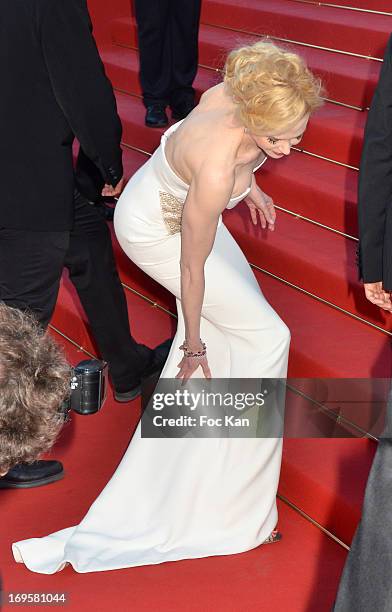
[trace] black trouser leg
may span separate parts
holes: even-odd
[[[137,343],[131,335],[125,294],[118,275],[113,253],[110,233],[104,217],[104,209],[102,205],[91,205],[80,195],[75,201],[75,210],[74,227],[70,236],[70,246],[64,262],[69,271],[70,279],[74,284],[89,321],[95,339],[102,356],[109,364],[113,384],[118,392],[126,391],[140,383],[140,374],[152,357],[152,350]]]
[[[194,90],[192,86],[197,72],[198,64],[198,38],[201,4],[201,0],[187,0],[187,3],[182,0],[172,0],[171,4],[170,23],[170,30],[172,66],[170,89],[170,104],[172,107],[187,103],[192,103],[194,99]]]
[[[138,28],[138,38],[140,61],[140,79],[143,95],[143,99],[145,106],[152,104],[160,104],[165,106],[168,104],[171,78],[171,50],[170,39],[168,35],[170,0],[135,0],[135,11]]]
[[[69,241],[69,231],[53,232],[41,232],[0,228],[0,300],[9,306],[34,314],[43,327],[47,326],[53,313],[57,298],[65,254],[67,250]],[[0,488],[15,488],[35,486],[39,483],[44,484],[55,481],[62,477],[63,469],[59,462],[51,462],[28,464],[21,463],[10,470],[6,476],[2,478]]]
[[[41,232],[0,228],[0,300],[13,307],[32,312],[45,328],[50,320],[56,303],[65,255],[67,251],[69,242],[69,231],[53,232]]]
[[[391,611],[392,593],[392,389],[390,389],[389,398],[386,410],[386,428],[379,442],[367,482],[361,519],[352,543],[346,562],[340,583],[334,608],[334,612],[387,612]]]

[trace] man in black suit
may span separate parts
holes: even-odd
[[[392,312],[390,292],[392,288],[392,36],[388,43],[378,85],[371,106],[366,126],[359,181],[359,267],[367,298],[373,303],[387,311]],[[345,565],[334,608],[334,612],[356,612],[372,610],[376,612],[389,612],[392,606],[392,440],[392,396],[391,392],[387,409],[386,429],[379,442],[367,483],[361,520],[357,530]]]
[[[103,358],[108,361],[117,401],[129,401],[140,394],[141,377],[161,368],[168,347],[152,350],[134,340],[130,332],[125,295],[116,270],[109,231],[105,222],[101,194],[112,196],[119,195],[123,186],[122,152],[120,146],[122,130],[112,87],[106,76],[91,32],[92,28],[85,0],[2,0],[2,16],[0,22],[0,67],[2,78],[2,93],[0,97],[0,156],[3,176],[2,203],[0,207],[0,300],[11,306],[33,312],[44,327],[48,324],[56,302],[63,265],[67,266],[89,320]],[[52,482],[62,477],[63,469],[58,461],[39,461],[32,465],[20,464],[0,480],[0,488],[24,488]],[[75,180],[72,147],[75,135],[81,144]]]
[[[389,293],[392,289],[392,36],[388,43],[377,88],[373,98],[366,126],[360,171],[358,208],[359,214],[359,246],[358,251],[360,276],[363,280],[366,296],[373,303],[388,311],[392,311],[392,305]]]
[[[197,72],[198,58],[198,36],[201,4],[201,0],[135,0],[135,10],[137,23],[140,65],[140,79],[146,111],[145,124],[150,127],[162,127],[168,124],[165,107],[170,104],[173,119],[182,119],[195,107],[195,95],[192,85]]]

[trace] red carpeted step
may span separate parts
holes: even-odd
[[[67,336],[79,346],[94,354],[99,354],[93,339],[86,316],[81,306],[75,290],[65,274],[61,284],[59,296],[54,314],[51,320],[51,325]],[[145,300],[131,292],[127,291],[127,301],[130,317],[132,333],[136,340],[152,347],[174,335],[174,323],[172,317],[161,310],[156,308]],[[135,278],[141,283],[141,279],[135,274]],[[140,278],[143,273],[139,272]]]
[[[333,53],[300,45],[288,45],[292,50],[305,58],[309,67],[322,78],[326,88],[328,98],[347,104],[363,108],[369,105],[377,82],[381,63],[375,61]],[[202,26],[200,40],[200,63],[215,67],[221,67],[228,52],[233,48],[244,42],[254,43],[259,37],[248,35],[241,35],[237,33],[210,26]]]
[[[284,159],[277,162],[269,160],[257,174],[257,182],[263,190],[273,197],[276,204],[284,208],[354,237],[358,235],[357,208],[357,190],[358,172],[350,169],[332,164],[326,161],[293,152],[288,159]]]
[[[346,542],[350,541],[360,515],[363,492],[374,449],[372,444],[356,440],[286,440],[280,488],[280,493],[329,530]],[[296,369],[296,362],[301,360],[301,353],[312,345],[305,342],[312,336],[314,348],[318,350],[317,329],[314,323],[315,311],[312,307],[312,320],[306,310],[307,296],[302,296],[302,307],[298,307],[300,299],[288,301],[289,294],[284,301],[288,308],[285,314],[282,304],[276,306],[276,298],[281,297],[277,281],[264,276],[262,286],[267,297],[292,328],[291,376],[305,376],[310,374]],[[158,309],[148,306],[143,299],[127,291],[127,297],[135,335],[139,340],[152,346],[164,338],[163,326],[167,328],[167,333],[172,332],[172,322],[167,315]],[[79,309],[66,281],[60,291],[60,300],[52,323],[78,343],[91,351],[93,347],[82,337],[86,335],[86,324],[80,317]],[[143,280],[135,271],[133,264],[127,260],[120,260],[121,275],[129,285],[144,293]],[[350,377],[364,375],[349,371],[329,371],[322,374],[338,377],[344,374]],[[328,356],[331,346],[322,337],[324,356]],[[294,313],[302,319],[302,329],[297,322],[292,327]],[[324,312],[321,323],[327,328],[331,322]],[[79,352],[73,363],[85,358],[84,354]],[[164,295],[163,302],[173,308],[172,302]],[[312,359],[311,351],[306,351],[306,359]],[[296,300],[297,313],[292,306]],[[349,333],[349,324],[346,329],[346,339]],[[349,478],[353,473],[357,474],[355,479]],[[339,486],[336,486],[337,475],[339,475]],[[264,275],[257,273],[259,280]],[[366,344],[369,351],[369,340]],[[350,349],[356,349],[351,344]]]
[[[362,445],[363,441],[321,440],[286,440],[280,492],[304,511],[345,541],[349,542],[358,520],[366,474],[372,457],[372,450]],[[292,330],[292,349],[290,359],[290,376],[308,376],[313,375],[338,377],[366,376],[363,372],[358,372],[358,361],[350,370],[350,352],[357,350],[351,332],[356,322],[341,320],[342,330],[338,330],[338,314],[321,304],[310,305],[310,298],[285,287],[284,297],[280,283],[257,272],[255,272],[267,297]],[[171,327],[172,322],[166,314],[149,306],[139,297],[127,291],[127,296],[135,335],[141,341],[153,345],[162,340],[162,321],[167,320],[166,327]],[[67,281],[62,288],[53,323],[69,336],[90,350],[93,348],[82,337],[86,335],[85,324],[81,319]],[[120,273],[126,283],[144,294],[144,282],[147,278],[135,272],[135,266],[124,257],[119,257]],[[149,289],[149,297],[154,297],[173,309],[172,299],[158,286]],[[359,346],[366,345],[368,358],[373,352],[375,335],[369,332],[367,340],[364,333],[357,338]],[[315,371],[316,363],[310,361],[321,357],[335,365],[335,369]],[[348,351],[346,343],[336,351],[336,338],[331,338],[330,329],[345,335],[345,342],[351,340]],[[354,482],[348,478],[354,471],[363,474]],[[347,457],[351,457],[350,465],[343,471],[336,468],[343,465],[347,462]],[[336,474],[341,474],[340,488],[335,488]],[[385,376],[386,372],[379,368],[373,376]],[[323,453],[310,452],[318,448],[323,445]],[[317,312],[319,316],[318,326],[315,320]],[[387,360],[380,355],[384,366]],[[340,520],[335,520],[335,511]],[[318,503],[323,498],[323,504]]]
[[[265,232],[251,225],[248,211],[245,206],[239,205],[234,210],[226,213],[226,223],[246,253],[249,261],[276,274],[333,303],[381,326],[385,325],[384,317],[364,298],[362,285],[358,281],[358,274],[355,258],[357,243],[294,217],[283,212],[279,213],[276,233]],[[142,119],[141,113],[132,115],[137,124],[131,126],[124,120],[124,139],[131,138],[139,146],[146,130],[136,122]],[[148,130],[149,149],[153,149],[159,141],[160,132]],[[303,209],[297,209],[291,193],[289,201],[276,200],[282,205],[303,213]],[[138,157],[141,164],[146,158],[137,153],[126,151],[126,157]],[[259,181],[265,189],[265,169],[258,174]],[[303,189],[305,196],[309,189],[309,182],[305,182]],[[272,181],[270,194],[275,195],[275,185]],[[298,188],[295,184],[293,193],[299,198]],[[280,162],[272,163],[278,173]],[[123,96],[122,101],[128,104],[129,97]],[[331,201],[330,188],[325,195]],[[287,182],[280,177],[281,182],[287,187]],[[125,110],[119,102],[120,112]],[[314,218],[320,220],[320,216],[316,214]],[[291,160],[287,160],[288,167]],[[312,163],[320,160],[311,160]],[[309,162],[307,158],[303,163]]]
[[[312,116],[309,123],[302,142],[297,146],[311,153],[351,166],[359,168],[362,149],[364,128],[367,120],[367,111],[359,111],[347,108],[331,103],[326,102],[323,107]]]
[[[290,328],[292,336],[292,360],[289,366],[289,377],[330,377],[334,378],[345,377],[350,378],[389,377],[392,364],[389,337],[382,333],[308,296],[261,272],[254,270],[256,278],[268,300]]]
[[[255,274],[267,298],[290,328],[292,335],[290,366],[290,376],[295,377],[388,377],[391,369],[391,358],[388,339],[384,334],[357,321],[261,272],[255,270]],[[72,287],[65,277],[52,323],[81,346],[95,354],[96,350],[89,333],[85,317]],[[139,330],[144,330],[145,322],[152,335],[142,340],[151,346],[173,334],[176,322],[167,314],[153,307],[141,298],[127,290],[127,297],[135,337],[139,340]],[[116,255],[122,280],[128,286],[155,302],[175,313],[175,306],[173,298],[168,292],[141,272],[125,255],[114,239]],[[152,319],[156,322],[152,327],[148,326]],[[159,329],[159,337],[155,336]]]
[[[133,95],[123,93],[119,91],[115,91],[118,111],[122,121],[123,127],[123,134],[122,139],[124,143],[140,149],[148,153],[152,153],[159,145],[161,136],[167,128],[147,128],[144,123],[145,117],[145,108],[140,97]],[[170,118],[170,112],[168,108],[168,116],[170,124],[175,123]]]
[[[282,211],[278,211],[277,227],[274,233],[261,230],[260,226],[254,227],[251,223],[248,210],[244,204],[240,204],[232,211],[226,211],[224,221],[246,254],[250,262],[275,274],[328,301],[381,327],[391,328],[390,320],[365,299],[362,285],[358,280],[358,270],[356,262],[356,242],[288,214]],[[264,170],[258,174],[258,182],[275,198],[275,183],[271,183],[271,189],[267,190]],[[126,151],[125,160],[137,158],[141,164],[147,159],[142,154],[132,151]],[[298,185],[293,185],[294,192],[299,199]],[[280,177],[281,183],[287,188],[287,183]],[[304,194],[309,187],[307,182],[304,186]],[[128,164],[126,160],[125,167],[128,173]],[[279,198],[279,203],[284,204]]]
[[[289,327],[292,335],[289,375],[293,377],[328,377],[332,378],[349,377],[388,377],[391,370],[391,359],[389,338],[385,334],[358,321],[271,277],[257,270],[253,270],[265,296]],[[172,296],[159,286],[139,273],[136,267],[123,253],[114,238],[115,251],[121,278],[126,285],[146,295],[164,307],[175,311]]]
[[[355,440],[286,440],[280,489],[280,493],[344,541],[349,542],[355,529],[360,513],[363,491],[374,450],[373,445]],[[310,298],[285,287],[283,294],[281,284],[273,279],[256,272],[265,295],[290,327],[292,332],[292,349],[290,357],[290,376],[318,376],[340,377],[367,376],[369,371],[358,371],[359,362],[353,364],[351,355],[363,346],[367,346],[366,357],[374,355],[376,334],[359,328],[359,324],[350,320],[344,321],[337,313],[320,304],[311,304]],[[134,333],[138,340],[153,346],[173,332],[173,320],[159,309],[151,307],[141,298],[127,291],[127,296]],[[60,291],[60,298],[52,323],[78,343],[91,351],[95,348],[86,340],[88,327],[80,316],[80,309],[67,281]],[[172,309],[174,305],[171,297],[157,285],[153,287],[150,280],[139,272],[123,254],[118,257],[121,275],[128,285]],[[380,353],[381,365],[375,363],[374,376],[386,376],[383,366],[391,367]],[[337,348],[336,337],[344,333],[345,343]],[[323,363],[317,364],[317,360],[333,364],[335,368],[325,369]],[[352,341],[357,326],[357,343]],[[330,329],[334,329],[337,336],[331,337]],[[80,352],[77,361],[85,357]],[[353,473],[357,474],[355,479],[349,478]],[[339,487],[336,483],[339,474]]]
[[[7,592],[33,593],[66,592],[71,612],[105,612],[114,607],[119,612],[139,611],[147,612],[157,608],[160,612],[214,610],[241,612],[253,610],[281,612],[302,612],[306,609],[321,612],[330,612],[346,557],[346,551],[287,505],[278,501],[279,525],[284,537],[279,544],[262,546],[240,554],[181,561],[105,572],[78,574],[69,567],[49,577],[31,572],[21,565],[15,563],[11,553],[11,542],[35,536],[41,536],[78,523],[112,475],[131,437],[139,412],[135,403],[121,406],[108,403],[99,414],[88,416],[75,416],[65,438],[55,450],[55,456],[63,461],[66,469],[66,479],[43,488],[20,491],[2,491],[2,508],[7,520],[2,522],[1,537],[3,544],[2,575],[3,589]]]
[[[356,440],[286,440],[280,488],[280,493],[345,542],[349,543],[359,518],[364,486],[374,449],[373,445]],[[133,324],[134,335],[141,341],[152,346],[156,344],[172,333],[172,322],[167,315],[158,309],[150,306],[141,298],[127,291],[127,299]],[[85,339],[88,334],[88,326],[80,316],[80,309],[72,289],[65,278],[60,294],[60,299],[52,322],[55,326],[89,351],[94,350],[94,346]],[[120,258],[121,272],[127,283],[145,294],[142,281],[133,264]],[[304,335],[298,327],[293,330],[293,349],[291,353],[291,360],[293,364],[291,376],[310,375],[296,371],[295,363],[304,347]],[[277,293],[277,282],[267,277],[262,279],[262,287],[274,306],[274,292]],[[85,358],[85,354],[78,351],[71,363],[75,363]],[[341,376],[343,371],[323,373],[335,376]],[[339,487],[336,487],[336,474],[340,474]],[[358,476],[354,480],[349,477],[354,471]],[[323,324],[328,326],[328,320],[323,316]],[[321,444],[323,449],[321,453],[317,451]],[[312,354],[306,354],[308,359],[312,358]],[[162,301],[167,303],[167,294]],[[312,321],[308,319],[306,324],[311,325]],[[286,321],[284,313],[278,310]],[[312,324],[312,334],[316,331]],[[66,430],[66,438],[71,433]],[[164,327],[168,328],[165,337]],[[168,306],[173,307],[171,299]],[[124,264],[127,269],[123,272]]]
[[[304,138],[299,146],[312,153],[346,164],[358,167],[361,155],[363,132],[368,112],[360,112],[327,102],[312,118]],[[107,64],[107,71],[115,86],[122,91],[116,92],[120,115],[124,122],[129,122],[132,126],[131,130],[137,129],[141,135],[137,145],[133,135],[132,144],[144,148],[145,142],[153,141],[154,148],[158,143],[158,139],[149,134],[152,130],[139,131],[144,124],[144,108],[138,97],[126,95],[123,91],[140,94],[140,88],[137,75],[138,65],[136,51],[127,49],[118,53],[118,57],[111,51],[102,54]],[[219,81],[219,75],[201,68],[196,83],[196,89],[198,98],[203,92],[201,85],[211,86]],[[137,88],[133,92],[132,87]]]
[[[248,211],[244,204],[240,204],[234,210],[225,212],[225,221],[228,227],[246,254],[250,262],[275,274],[328,301],[381,327],[390,328],[391,324],[388,318],[370,304],[364,296],[362,285],[358,282],[358,272],[356,262],[356,253],[357,243],[279,210],[276,231],[272,233],[261,230],[259,226],[255,228],[251,223]],[[127,174],[131,173],[147,159],[144,155],[133,151],[125,151],[125,166]],[[266,191],[275,197],[275,184],[282,184],[288,189],[287,183],[281,175],[279,181],[273,182],[269,190],[264,171],[258,174],[258,181]],[[291,187],[299,199],[298,183]],[[304,182],[304,194],[308,193],[309,183]],[[285,160],[284,164],[288,166],[291,160]],[[326,199],[332,195],[326,191]],[[131,166],[128,160],[132,160]],[[292,192],[290,196],[292,202]]]
[[[378,78],[380,67],[380,62],[331,52],[299,45],[287,45],[303,56],[312,70],[322,78],[327,90],[327,97],[334,100],[361,108],[368,106],[371,100]],[[199,42],[199,60],[201,64],[215,68],[221,68],[229,51],[241,44],[254,42],[259,40],[259,36],[232,31],[212,26],[202,25],[200,29]],[[135,46],[135,22],[128,19],[118,19],[113,21],[113,41],[119,46]]]
[[[243,204],[224,214],[225,223],[246,254],[250,262],[326,300],[383,328],[392,330],[391,317],[376,308],[365,297],[362,283],[358,282],[358,270],[356,262],[356,242],[280,211],[278,213],[275,232],[271,232],[252,225],[248,208]]]
[[[390,0],[320,0],[322,1],[309,0],[313,3],[319,5],[323,8],[330,4],[342,7],[349,7],[355,9],[359,9],[364,11],[368,14],[369,18],[372,18],[372,12],[384,12],[390,16],[392,13]],[[290,1],[298,3],[304,0],[290,0]],[[354,19],[357,14],[358,13],[354,13]]]
[[[113,84],[115,88],[130,93],[141,95],[141,89],[139,79],[139,65],[138,52],[134,49],[110,45],[105,45],[100,50],[100,54],[105,64],[106,72]],[[199,68],[194,85],[197,92],[200,96],[202,92],[221,81],[220,73],[214,69],[203,68]]]
[[[370,304],[364,296],[362,285],[358,282],[358,271],[356,263],[356,253],[357,243],[320,227],[279,211],[276,231],[273,233],[261,230],[260,226],[254,227],[251,223],[248,210],[244,204],[240,204],[234,210],[225,212],[225,222],[245,252],[250,262],[275,274],[329,301],[382,327],[390,325],[389,320]],[[133,151],[126,151],[125,160],[137,158],[141,165],[147,158],[141,154]],[[258,181],[266,188],[265,175],[263,171],[258,174]],[[296,197],[300,196],[297,185],[294,185]],[[126,160],[125,167],[128,172],[133,171],[134,166],[129,169]],[[275,197],[274,183],[269,192]],[[310,188],[307,182],[304,186],[304,194]],[[159,138],[159,134],[153,133],[152,138]],[[282,184],[287,185],[281,177]],[[288,167],[291,160],[287,160]],[[279,166],[280,161],[274,165]]]
[[[387,41],[392,30],[392,15],[389,17],[350,11],[304,3],[294,3],[290,0],[264,0],[260,2],[248,0],[203,0],[201,21],[206,24],[230,28],[302,42],[313,45],[341,50],[346,52],[382,58]]]
[[[361,515],[365,487],[377,444],[369,439],[285,439],[279,493],[289,500],[347,544],[350,544]]]
[[[68,591],[72,610],[93,609],[102,612],[113,606],[120,612],[134,608],[138,610],[190,610],[268,610],[300,612],[304,609],[330,612],[346,551],[284,504],[279,503],[279,526],[285,537],[279,545],[262,547],[243,554],[141,567],[101,574],[78,575],[69,568],[51,577],[51,591]],[[52,455],[64,461],[67,472],[67,478],[48,487],[23,491],[2,491],[2,504],[7,517],[2,536],[6,552],[2,567],[3,588],[7,591],[47,592],[48,577],[34,574],[13,562],[10,547],[12,541],[57,530],[77,523],[111,476],[127,445],[138,418],[140,406],[138,402],[123,406],[113,403],[110,396],[100,414],[87,417],[75,416],[64,431]],[[292,330],[290,376],[389,376],[391,364],[389,343],[385,335],[257,271],[265,295]],[[280,490],[282,494],[346,540],[350,539],[358,519],[363,489],[374,448],[359,440],[286,440]],[[355,173],[298,154],[281,164],[270,165],[261,176],[265,190],[270,187],[281,199],[316,214],[320,206],[319,219],[333,219],[340,225],[353,226]],[[346,100],[368,101],[376,74],[371,77],[371,87],[367,88],[363,65],[353,60],[339,69],[330,54],[308,52],[323,75],[329,68],[333,75],[330,90]],[[136,338],[152,346],[173,333],[173,319],[131,292],[126,292]],[[93,349],[88,330],[66,282],[62,289],[53,322],[77,342]],[[122,279],[137,290],[173,309],[173,299],[157,285],[145,277],[117,250]],[[116,60],[107,70],[114,72],[125,90],[137,91],[137,63],[130,69],[127,62],[131,55],[125,49],[109,51]],[[210,28],[211,37],[202,43],[202,53],[215,61],[216,51],[224,48],[227,41],[222,29]],[[339,154],[351,160],[357,159],[358,145],[352,145],[355,152],[349,156],[347,145],[349,138],[337,120],[334,138],[339,139]],[[128,175],[135,171],[146,156],[126,151],[125,160]],[[212,71],[200,70],[196,87],[203,91],[218,76]],[[137,133],[141,149],[153,146],[155,140],[146,133]],[[322,143],[325,136],[319,131],[305,144]],[[69,357],[75,364],[84,354],[69,348]],[[369,4],[370,0],[344,0],[348,4]],[[311,277],[309,264],[303,260],[305,276]],[[296,255],[298,265],[302,265],[304,251]],[[380,7],[387,0],[374,0],[374,6]],[[125,14],[129,9],[129,3],[122,0]],[[195,581],[199,585],[194,598]],[[332,150],[329,142],[324,150]]]
[[[259,185],[272,196],[277,204],[294,212],[300,214],[343,232],[357,236],[357,210],[356,206],[357,182],[358,172],[303,154],[293,152],[288,160],[269,160],[257,175]],[[137,98],[117,92],[118,105],[124,128],[123,141],[130,145],[151,152],[158,146],[163,130],[147,129],[144,125],[144,110],[141,103]],[[130,176],[147,158],[139,153],[127,150],[125,156],[126,176]]]

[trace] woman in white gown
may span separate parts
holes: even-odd
[[[154,155],[130,180],[115,210],[115,230],[122,248],[137,265],[177,297],[178,327],[162,377],[273,378],[286,377],[290,332],[265,299],[242,252],[222,222],[221,213],[245,198],[253,221],[274,230],[275,214],[272,200],[257,187],[253,172],[269,157],[276,159],[289,154],[291,146],[299,143],[312,111],[321,105],[320,85],[299,57],[264,41],[232,51],[226,62],[224,82],[207,91],[192,114],[166,131]],[[282,439],[278,438],[142,438],[140,422],[120,465],[81,523],[43,538],[33,538],[13,544],[14,557],[33,571],[51,574],[70,563],[77,572],[101,571],[183,559],[244,552],[266,542],[278,541],[276,496],[281,462]]]

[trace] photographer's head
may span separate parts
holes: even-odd
[[[46,334],[33,317],[0,303],[0,474],[4,474],[16,464],[35,460],[52,446],[64,422],[64,417],[60,410],[60,406],[69,393],[71,373],[70,368],[61,349],[48,334]]]

